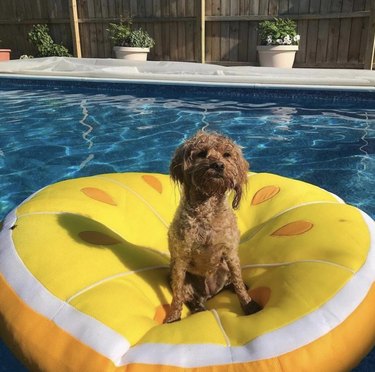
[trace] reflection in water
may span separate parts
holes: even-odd
[[[88,149],[91,149],[93,145],[93,141],[88,137],[91,132],[92,132],[93,128],[90,124],[86,123],[86,119],[88,118],[89,114],[87,107],[87,100],[83,99],[80,104],[81,110],[82,108],[82,112],[83,118],[78,122],[82,125],[87,128],[87,130],[83,132],[82,137],[88,144]],[[79,168],[80,170],[84,168],[90,161],[94,159],[95,155],[91,153],[80,163]]]

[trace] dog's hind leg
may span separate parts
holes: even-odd
[[[206,310],[205,305],[206,301],[214,296],[222,290],[230,281],[230,274],[229,269],[225,260],[222,260],[216,271],[210,274],[205,277],[187,272],[186,277],[186,289],[185,293],[188,295],[186,303],[192,313]]]
[[[192,314],[198,312],[205,311],[206,309],[204,305],[207,299],[207,295],[205,279],[204,277],[187,272],[186,275],[185,286],[185,290],[186,298],[185,302]]]

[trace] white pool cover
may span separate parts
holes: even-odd
[[[342,87],[347,89],[358,88],[369,90],[375,90],[375,71],[365,70],[323,69],[285,69],[247,66],[229,67],[217,65],[193,63],[148,61],[144,62],[137,62],[114,59],[101,59],[54,57],[42,58],[15,60],[0,62],[0,77],[8,74],[51,77],[51,76],[115,80],[162,81],[177,84],[216,84],[247,85],[252,86],[263,85],[306,86],[332,88]]]

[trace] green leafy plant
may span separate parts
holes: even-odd
[[[115,46],[124,46],[130,35],[131,31],[130,24],[130,20],[126,23],[125,23],[121,21],[119,24],[111,23],[109,24],[109,28],[106,30],[109,32],[109,36]]]
[[[141,28],[137,29],[139,30],[133,30],[129,36],[129,45],[131,46],[143,48],[149,48],[153,47],[155,43],[153,39],[150,37],[148,33]]]
[[[59,56],[63,56],[70,57],[71,55],[66,47],[61,44],[56,44],[53,40],[49,33],[49,29],[47,25],[43,24],[44,25],[38,24],[34,26],[28,34],[28,39],[36,48],[38,52],[37,56],[40,57]]]
[[[297,32],[297,26],[295,22],[289,19],[276,18],[272,21],[264,21],[259,23],[258,29],[262,45],[298,45],[301,36]]]
[[[131,29],[132,21],[131,17],[125,21],[122,20],[120,23],[110,23],[108,28],[109,36],[115,46],[133,47],[144,48],[149,48],[153,47],[155,43],[153,38],[145,31],[141,28],[134,30]]]

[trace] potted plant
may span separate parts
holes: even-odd
[[[260,23],[258,28],[261,42],[261,45],[257,47],[259,56],[260,66],[269,67],[292,68],[294,63],[295,55],[298,50],[298,44],[301,36],[297,34],[297,26],[295,22],[289,19],[284,19],[276,18],[272,21],[264,21]]]
[[[153,47],[155,43],[148,33],[141,28],[135,30],[131,30],[132,20],[128,19],[117,24],[115,23],[110,23],[108,28],[109,36],[113,43],[116,57],[129,60],[147,60],[147,55],[151,47]]]
[[[10,60],[10,56],[11,50],[9,49],[0,49],[0,61],[3,61]],[[1,41],[0,39],[0,43],[1,45]]]

